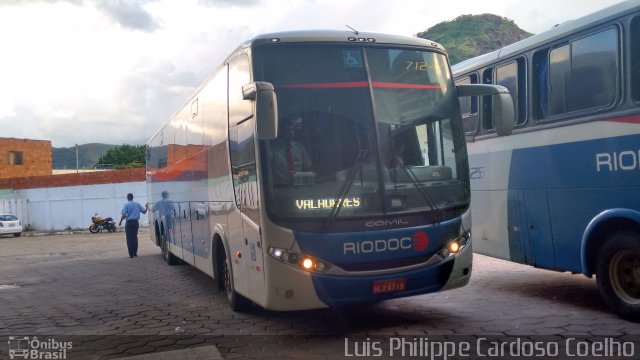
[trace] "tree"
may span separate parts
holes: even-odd
[[[111,165],[116,169],[130,168],[145,167],[146,161],[145,159],[146,145],[131,145],[123,144],[107,151],[105,155],[100,157],[97,166]]]

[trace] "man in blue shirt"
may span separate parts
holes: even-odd
[[[126,219],[125,230],[129,258],[137,257],[138,239],[137,234],[138,236],[140,213],[146,214],[148,207],[146,203],[144,207],[133,200],[133,194],[129,193],[127,196],[128,202],[123,206],[119,225],[121,227],[122,221]]]

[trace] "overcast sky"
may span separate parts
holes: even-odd
[[[410,36],[463,14],[491,13],[509,18],[526,31],[539,33],[555,25],[607,7],[620,0],[387,0],[62,0],[0,0],[0,137],[9,137],[50,140],[54,148],[94,142],[116,144],[143,144],[184,102],[238,44],[260,33],[307,29],[343,29],[348,25],[361,31],[383,32]]]

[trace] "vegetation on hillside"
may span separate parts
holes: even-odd
[[[99,158],[116,145],[96,143],[91,143],[87,144],[78,145],[77,158],[77,164],[79,169],[93,169]],[[70,147],[52,148],[52,169],[76,169],[76,146]]]
[[[480,15],[462,15],[449,22],[445,21],[417,34],[418,37],[435,41],[443,45],[448,52],[451,64],[455,64],[464,60],[493,51],[533,35],[521,29],[510,19],[490,14]]]
[[[98,163],[103,165],[107,164],[116,169],[130,168],[145,167],[145,155],[146,145],[128,145],[124,144],[108,150],[106,154],[98,159]]]

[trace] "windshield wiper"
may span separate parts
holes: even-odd
[[[324,231],[330,230],[333,223],[337,217],[342,207],[344,202],[344,198],[350,189],[351,186],[359,169],[360,169],[363,162],[368,152],[366,149],[360,149],[357,156],[356,160],[353,166],[350,168],[348,176],[339,193],[336,199],[331,211],[327,217],[325,223],[323,227]]]
[[[421,186],[422,184],[418,179],[414,172],[402,161],[397,158],[397,154],[395,152],[395,141],[392,132],[391,128],[389,128],[388,135],[391,148],[394,169],[394,173],[398,163],[405,170],[410,180],[426,202],[432,211],[439,210],[440,218],[439,222],[445,219],[445,213],[443,209],[437,206],[433,200],[425,191]],[[396,191],[397,189],[397,175],[394,174],[394,185]]]
[[[422,187],[422,183],[420,182],[415,174],[411,168],[399,160],[398,162],[407,173],[408,177],[412,182],[414,186],[418,191],[430,207],[432,211],[438,210],[440,217],[439,221],[443,221],[445,217],[445,213],[444,209],[438,206]]]

